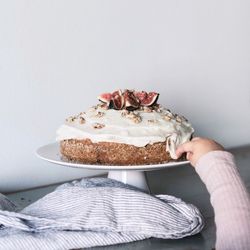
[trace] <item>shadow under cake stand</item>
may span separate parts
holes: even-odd
[[[59,143],[53,143],[41,147],[36,151],[36,155],[40,158],[49,162],[60,165],[70,167],[83,169],[104,170],[108,170],[108,178],[114,179],[123,183],[132,185],[148,192],[151,192],[147,182],[145,171],[149,171],[163,169],[171,167],[177,167],[177,166],[189,163],[189,161],[185,161],[171,162],[161,164],[141,165],[129,165],[125,166],[109,165],[99,165],[85,164],[68,161],[62,158],[60,152],[60,148]]]

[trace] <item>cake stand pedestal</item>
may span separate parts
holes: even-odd
[[[131,185],[141,189],[150,193],[150,190],[147,181],[146,174],[144,171],[128,170],[114,170],[108,172],[108,178],[116,180],[122,182],[122,183]]]
[[[40,158],[47,161],[52,163],[69,167],[84,169],[101,170],[108,170],[108,178],[110,178],[136,187],[148,192],[150,192],[150,189],[148,185],[146,176],[144,171],[149,171],[163,169],[171,167],[177,167],[177,166],[189,163],[188,161],[169,162],[162,164],[139,165],[129,166],[118,166],[98,165],[84,164],[68,161],[62,158],[60,152],[60,148],[59,143],[53,143],[41,147],[36,151],[36,155]]]

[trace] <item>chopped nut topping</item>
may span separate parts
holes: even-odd
[[[125,117],[131,120],[135,123],[139,123],[143,120],[142,119],[138,112],[134,111],[131,111],[125,110],[121,112],[121,116],[124,117]]]
[[[96,129],[101,129],[106,126],[104,124],[96,123],[94,125],[93,123],[93,127]]]
[[[108,105],[105,103],[104,103],[100,105],[101,108],[105,110],[108,110]]]
[[[139,123],[143,120],[142,119],[138,112],[129,112],[129,114],[125,116],[129,119],[130,119],[135,123]]]
[[[97,110],[98,107],[96,106],[92,106],[89,110],[90,112],[94,112],[93,111]]]
[[[73,121],[77,118],[72,116],[71,116],[65,120],[67,121],[65,122],[75,122]]]
[[[172,119],[175,117],[171,112],[166,115],[167,116]]]
[[[105,113],[103,112],[98,111],[96,115],[95,116],[99,118],[104,116]]]
[[[158,120],[151,119],[147,121],[150,123],[156,123],[157,121]]]
[[[188,122],[188,119],[186,117],[182,116],[180,116],[182,120],[183,121]]]
[[[102,108],[100,109],[108,110],[109,107],[108,106],[106,103],[99,103],[101,104],[97,104],[97,108]]]
[[[165,115],[164,118],[166,121],[170,121],[171,119],[171,117],[167,115]]]
[[[157,104],[155,104],[152,108],[153,111],[156,112],[161,112],[162,110],[162,109],[161,105]]]
[[[176,116],[176,122],[178,123],[182,123],[182,119],[177,115]]]
[[[150,107],[143,107],[143,111],[148,113],[153,112],[153,109]]]
[[[157,103],[158,104],[156,104],[152,107],[156,108],[160,108],[161,106],[161,105]]]
[[[132,122],[139,123],[142,121],[142,118],[139,116],[136,117],[132,119],[134,121]]]
[[[130,112],[127,110],[125,110],[121,112],[121,116],[124,117],[128,115],[129,115]]]
[[[130,112],[126,115],[125,114],[126,118],[130,118],[128,119],[136,117],[135,116],[135,115],[132,111]]]
[[[79,118],[79,122],[80,124],[84,124],[85,122],[85,118],[81,116]]]

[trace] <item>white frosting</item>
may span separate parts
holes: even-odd
[[[68,139],[90,139],[93,143],[102,142],[108,142],[123,143],[141,147],[158,142],[165,142],[166,140],[167,149],[173,159],[177,159],[175,152],[176,148],[181,144],[189,140],[194,130],[191,125],[186,120],[174,117],[170,120],[165,119],[166,115],[172,116],[169,110],[162,108],[159,111],[147,112],[141,110],[133,111],[141,117],[141,121],[137,123],[132,119],[127,116],[122,116],[123,110],[114,110],[112,109],[106,110],[100,107],[96,109],[92,108],[85,113],[79,115],[69,121],[66,121],[57,131],[57,141]],[[104,125],[104,128],[93,128],[96,123]],[[83,117],[84,119],[85,123],[81,123]]]

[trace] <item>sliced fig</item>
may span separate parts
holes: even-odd
[[[121,110],[124,106],[124,96],[119,94],[117,94],[113,96],[112,99],[113,108],[119,110]]]
[[[142,101],[147,98],[147,94],[148,96],[147,92],[143,91],[139,92],[134,92],[134,95],[141,101]]]
[[[155,92],[149,92],[146,97],[146,99],[145,97],[142,101],[141,99],[141,105],[144,106],[154,106],[152,105],[156,104],[157,100],[158,100],[159,94]]]
[[[134,110],[140,107],[140,106],[144,107],[155,106],[158,98],[159,94],[155,92],[151,92],[147,93],[146,91],[137,92],[130,90],[125,90],[123,93],[121,90],[117,90],[112,93],[107,93],[101,94],[98,98],[100,101],[106,104],[108,108],[112,108],[118,110],[124,109],[124,108],[128,110]]]
[[[136,109],[140,106],[140,102],[139,98],[138,98],[135,96],[133,91],[127,90],[126,90],[123,95],[124,95],[125,107],[128,110],[132,110]]]
[[[105,93],[101,94],[99,97],[98,95],[98,100],[102,102],[107,104],[108,105],[109,105],[112,98],[112,94],[110,93]]]
[[[118,91],[114,91],[112,94],[110,103],[109,108],[111,108],[119,110],[123,108],[124,104],[124,98],[122,94],[122,91],[120,90],[116,90]]]
[[[122,95],[122,90],[118,89],[120,90],[115,91],[112,93],[112,97],[115,97],[117,95]]]

